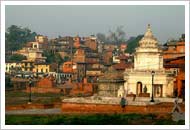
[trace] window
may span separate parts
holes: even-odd
[[[46,72],[48,72],[48,69],[46,69]]]
[[[43,72],[43,69],[41,69],[41,72]]]

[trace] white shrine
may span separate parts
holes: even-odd
[[[154,98],[155,97],[169,97],[173,96],[174,86],[174,80],[175,80],[172,72],[168,71],[166,71],[163,67],[163,57],[162,50],[159,48],[157,39],[154,37],[150,27],[150,25],[149,24],[146,32],[143,38],[139,41],[139,45],[136,49],[136,51],[134,55],[134,68],[132,69],[126,69],[124,73],[124,81],[125,79],[124,87],[126,95],[129,94],[136,94],[136,96],[140,96],[144,93],[145,93],[151,96],[153,91]],[[145,90],[144,88],[146,88],[146,92]],[[153,85],[153,90],[152,88]]]

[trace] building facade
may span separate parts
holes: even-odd
[[[50,65],[45,63],[35,63],[34,65],[33,72],[38,73],[49,73],[50,71]]]
[[[161,49],[159,48],[157,39],[153,36],[150,26],[148,24],[148,28],[143,38],[139,41],[139,45],[136,49],[136,51],[134,57],[134,68],[132,69],[126,69],[124,75],[125,82],[124,86],[126,95],[127,94],[136,94],[136,96],[139,96],[143,94],[143,93],[147,93],[151,95],[152,95],[153,92],[154,97],[171,97],[173,96],[174,86],[174,76],[172,72],[168,71],[166,71],[163,67],[163,54]],[[146,92],[143,92],[144,88],[146,88]]]

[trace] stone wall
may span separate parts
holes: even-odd
[[[99,83],[98,88],[98,95],[100,96],[117,97],[119,88],[121,86],[123,86],[123,83],[112,83],[106,82],[104,83]]]

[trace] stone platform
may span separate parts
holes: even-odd
[[[95,104],[120,104],[120,102],[121,98],[115,97],[102,97],[96,96],[93,96],[89,97],[82,97],[74,98],[64,99],[63,98],[62,103],[66,102],[69,103],[67,102],[74,103],[82,103],[86,104],[84,103],[90,104],[88,103]],[[128,97],[126,98],[127,102],[127,105],[133,105],[140,106],[153,105],[158,104],[162,102],[169,102],[173,103],[174,102],[174,98],[154,98],[155,102],[150,102],[150,98],[148,97],[136,97],[135,101],[134,102],[132,97]],[[181,98],[180,100],[179,98],[179,103],[182,102]]]

